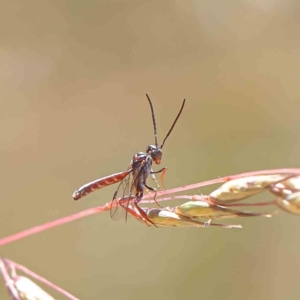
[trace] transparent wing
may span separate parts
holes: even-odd
[[[129,206],[134,207],[134,201],[136,198],[135,193],[136,195],[136,187],[140,179],[143,174],[143,164],[144,166],[143,160],[139,160],[141,161],[136,162],[133,167],[131,162],[128,170],[132,170],[120,183],[117,189],[114,194],[111,204],[110,215],[112,219],[117,221],[123,219],[127,220],[128,212],[131,209],[128,209]],[[122,206],[119,202],[121,198]]]

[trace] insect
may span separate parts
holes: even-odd
[[[162,149],[166,141],[173,129],[183,110],[185,103],[185,99],[184,99],[181,107],[171,127],[165,137],[160,147],[158,146],[156,124],[154,110],[150,97],[146,94],[151,110],[154,131],[155,145],[150,145],[146,148],[146,152],[139,152],[134,155],[127,170],[123,172],[116,173],[108,176],[97,179],[82,186],[75,191],[72,196],[75,201],[85,196],[94,191],[107,186],[120,182],[118,187],[113,196],[113,201],[116,200],[121,186],[123,187],[123,193],[122,198],[124,198],[126,194],[130,196],[134,195],[132,202],[133,202],[133,206],[138,212],[145,223],[149,222],[154,225],[155,225],[147,216],[145,212],[139,207],[138,203],[142,200],[144,191],[146,189],[155,193],[154,199],[156,203],[156,189],[147,185],[147,180],[150,174],[159,188],[154,174],[162,173],[161,178],[162,183],[164,187],[163,178],[167,169],[166,167],[163,168],[157,171],[153,171],[152,166],[153,161],[156,165],[160,164],[162,159]],[[123,202],[119,200],[119,204],[127,211],[129,211]],[[111,208],[111,217],[114,213]],[[117,207],[117,205],[111,205],[111,207]],[[129,178],[132,174],[132,179]],[[126,202],[128,206],[129,201]]]

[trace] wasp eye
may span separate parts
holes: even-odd
[[[156,150],[157,150],[157,147],[153,145],[149,145],[146,149],[146,153],[150,154],[151,153]]]
[[[155,150],[151,152],[151,156],[153,160],[156,164],[160,164],[161,163],[162,155],[162,150],[160,149],[155,149]]]

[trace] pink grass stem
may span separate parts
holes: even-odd
[[[179,200],[186,199],[192,201],[205,201],[214,205],[221,206],[226,208],[231,207],[250,207],[265,206],[276,205],[276,200],[274,201],[263,202],[257,203],[239,203],[227,204],[225,201],[224,204],[216,203],[209,201],[209,197],[208,196],[190,195],[180,195],[178,196],[167,197],[160,199],[158,199],[158,201],[162,201]]]
[[[1,273],[7,289],[10,294],[11,298],[17,300],[21,300],[21,299],[17,290],[14,284],[14,282],[11,278],[9,274],[7,269],[6,262],[2,257],[0,260],[0,273]]]
[[[27,237],[31,235],[36,234],[54,227],[62,225],[76,220],[82,218],[95,214],[109,210],[110,209],[106,206],[100,206],[102,207],[97,207],[85,210],[81,212],[65,217],[48,222],[17,233],[7,237],[0,239],[0,247],[7,244],[18,240]]]
[[[182,186],[177,188],[170,189],[165,191],[161,191],[157,192],[157,197],[166,195],[167,194],[171,194],[181,192],[206,186],[210,185],[223,183],[232,180],[251,176],[266,175],[281,174],[285,174],[293,176],[300,176],[300,169],[295,169],[297,168],[292,169],[284,168],[283,169],[279,169],[267,170],[248,172],[235,175],[231,175],[210,180]],[[150,193],[152,194],[145,195],[143,196],[143,200],[139,203],[148,203],[148,201],[142,201],[151,198],[153,198],[154,193]],[[160,199],[159,199],[158,201],[164,201]]]

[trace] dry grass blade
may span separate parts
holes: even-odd
[[[0,271],[3,277],[6,286],[13,300],[53,300],[55,299],[42,289],[39,285],[27,277],[29,276],[41,283],[51,288],[67,298],[71,300],[79,300],[75,297],[61,288],[37,274],[33,272],[25,267],[12,261],[8,259],[0,258]],[[17,274],[17,270],[21,271],[28,276],[21,276]]]
[[[206,221],[202,221],[199,219],[193,218],[176,213],[172,208],[159,209],[157,208],[144,209],[144,210],[149,218],[154,222],[157,227],[163,227],[186,228],[194,227],[198,228],[209,227],[234,228],[242,228],[242,225],[236,225],[222,224],[212,223],[210,220]]]

